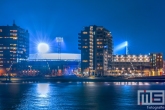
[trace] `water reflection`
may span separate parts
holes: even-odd
[[[47,97],[50,89],[49,86],[49,84],[37,84],[37,91],[39,95],[39,97]]]
[[[137,106],[137,90],[146,90],[144,89],[152,90],[156,90],[163,89],[165,84],[164,82],[150,82],[152,83],[146,82],[71,82],[73,83],[68,82],[64,83],[65,82],[62,82],[58,83],[46,83],[16,84],[0,84],[0,110],[3,110],[5,107],[5,110],[118,110],[116,109],[123,110],[127,110],[131,108],[133,110],[138,110],[143,109],[139,107],[141,106]]]
[[[149,85],[155,85],[164,84],[164,82],[114,82],[111,84],[118,85],[132,85],[136,86],[137,85],[141,86],[142,84],[142,86]],[[108,82],[107,84],[109,84]]]

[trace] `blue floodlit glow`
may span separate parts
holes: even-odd
[[[49,45],[45,43],[39,43],[37,48],[39,53],[45,53],[49,51]]]
[[[122,43],[115,47],[114,50],[115,52],[120,50],[126,47],[127,45],[128,47],[128,42],[126,41]]]
[[[126,40],[125,45],[126,46],[128,46],[128,42]]]

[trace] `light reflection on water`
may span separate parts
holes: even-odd
[[[0,110],[55,110],[126,110],[130,109],[135,110],[142,110],[146,107],[144,106],[137,106],[137,90],[149,89],[154,90],[160,90],[164,89],[165,83],[151,82],[152,83],[144,82],[70,82],[66,83],[62,82],[58,82],[56,83],[42,83],[20,84],[0,84]]]
[[[37,84],[37,90],[39,97],[48,97],[50,91],[49,90],[49,84]]]

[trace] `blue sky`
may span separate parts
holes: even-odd
[[[12,25],[14,19],[17,25],[28,30],[30,34],[30,53],[36,53],[37,49],[36,47],[38,42],[46,42],[50,44],[51,48],[51,52],[57,52],[57,47],[55,41],[55,37],[60,36],[64,38],[64,42],[62,52],[71,53],[81,53],[78,49],[78,33],[82,30],[84,26],[95,25],[103,26],[112,32],[114,45],[114,49],[118,45],[122,43],[127,40],[129,44],[129,53],[134,54],[146,54],[154,52],[161,52],[165,54],[164,44],[165,38],[165,0],[0,0],[0,25]],[[116,54],[123,54],[125,49],[120,49],[122,50],[115,51]]]

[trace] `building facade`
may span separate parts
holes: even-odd
[[[153,54],[143,55],[113,55],[111,65],[107,74],[108,75],[123,75],[138,76],[161,76],[163,72],[163,57],[161,53],[151,53]]]
[[[150,60],[152,71],[152,75],[162,75],[163,73],[163,54],[161,53],[150,53]]]
[[[78,70],[80,69],[79,64],[80,66],[81,55],[79,54],[65,53],[61,53],[61,59],[59,59],[59,54],[57,53],[40,53],[36,54],[29,54],[29,58],[27,63],[28,67],[23,69],[23,70],[19,72],[19,75],[22,76],[37,76],[42,75],[42,76],[46,75],[53,76],[72,75],[79,75],[79,71]]]
[[[20,63],[25,62],[26,62],[29,55],[29,35],[28,31],[18,26],[17,26],[14,22],[12,26],[0,26],[0,68],[2,68],[6,70],[6,71],[15,72],[19,70],[23,65]]]
[[[165,61],[163,61],[163,75],[165,75]]]
[[[149,75],[151,65],[150,67],[150,56],[148,55],[131,55],[127,54],[129,55],[113,55],[111,66],[109,68],[108,74],[115,75],[131,75],[138,76],[147,75],[145,76]]]
[[[83,74],[94,75],[99,75],[103,76],[108,70],[109,62],[111,62],[112,61],[108,59],[111,59],[113,51],[113,45],[111,32],[104,28],[105,27],[93,25],[92,26],[84,27],[84,28],[78,35],[79,40],[77,41],[79,42],[78,47],[81,51],[81,71]]]

